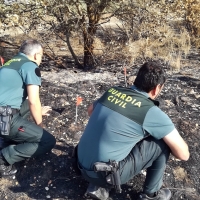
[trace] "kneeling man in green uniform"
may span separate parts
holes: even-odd
[[[88,113],[90,117],[89,121],[77,147],[78,166],[83,177],[89,182],[89,186],[87,190],[87,194],[97,199],[106,200],[109,196],[109,190],[114,187],[121,193],[120,185],[126,183],[145,168],[147,170],[146,179],[144,183],[143,190],[138,195],[138,200],[168,200],[172,197],[170,190],[166,188],[161,188],[163,181],[163,176],[170,153],[180,160],[188,160],[189,156],[188,146],[180,135],[169,117],[159,107],[159,102],[155,100],[161,91],[166,80],[166,75],[160,64],[154,61],[143,64],[138,73],[133,86],[129,88],[117,87],[112,87],[106,91],[103,95],[88,108]]]
[[[0,151],[0,176],[7,176],[15,174],[17,171],[12,164],[34,156],[35,157],[50,151],[54,146],[56,141],[53,135],[52,135],[43,128],[42,119],[42,115],[46,115],[49,110],[51,110],[49,106],[42,107],[40,102],[39,89],[41,85],[41,76],[39,66],[42,60],[43,52],[42,45],[36,40],[30,39],[23,42],[17,55],[7,62],[0,69],[0,107],[3,112],[5,110],[4,114],[0,113],[1,124],[6,124],[6,126],[1,126],[0,135],[2,137],[11,144]],[[35,123],[27,120],[28,115],[31,114]],[[10,126],[5,132],[4,128]],[[11,116],[6,116],[10,112]]]

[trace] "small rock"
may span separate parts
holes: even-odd
[[[60,138],[59,141],[65,141],[65,139],[64,138]]]
[[[185,102],[189,102],[190,100],[190,98],[186,97],[180,97],[181,100]]]
[[[142,170],[141,171],[141,175],[142,173],[145,177],[146,175],[146,171]]]
[[[168,107],[169,106],[173,106],[174,104],[170,101],[172,100],[164,100]]]
[[[191,110],[198,111],[198,109],[194,107],[191,108],[193,109]]]
[[[190,94],[195,94],[196,92],[195,93],[194,89],[191,89],[189,93]]]
[[[61,51],[63,51],[68,50],[64,47],[61,47],[60,50]]]
[[[200,98],[200,94],[194,94],[195,98],[198,98],[196,99]]]
[[[44,187],[46,188],[44,189],[48,191],[50,189],[48,187]]]
[[[129,85],[133,85],[133,84],[135,80],[136,76],[131,76],[127,79],[129,80],[127,81]]]

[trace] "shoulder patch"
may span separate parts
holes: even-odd
[[[35,74],[39,77],[41,77],[40,69],[38,68],[35,69]]]

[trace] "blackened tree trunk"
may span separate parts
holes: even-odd
[[[94,44],[94,36],[96,32],[96,27],[95,27],[92,25],[90,25],[87,29],[86,28],[84,32],[83,30],[84,46],[84,68],[87,69],[91,69],[95,67],[95,59],[93,53],[94,47],[93,42]]]
[[[84,47],[84,68],[89,70],[95,67],[95,58],[93,53],[94,47],[94,37],[96,33],[98,24],[103,11],[106,7],[108,5],[109,1],[105,0],[96,1],[90,0],[85,0],[85,2],[87,6],[87,10],[88,24],[85,24],[83,28]]]
[[[66,42],[69,50],[75,62],[75,65],[79,68],[83,68],[83,67],[80,63],[75,53],[74,52],[69,39],[70,37],[70,33],[67,28],[65,32],[66,38]]]

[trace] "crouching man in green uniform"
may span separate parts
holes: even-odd
[[[124,184],[144,169],[148,170],[147,171],[146,179],[143,187],[143,191],[138,195],[138,200],[168,200],[172,197],[170,190],[166,188],[161,189],[163,176],[170,153],[180,160],[188,160],[189,156],[188,146],[180,135],[169,117],[158,107],[159,102],[155,100],[161,91],[166,80],[166,76],[160,64],[156,62],[147,62],[140,68],[136,78],[134,84],[131,88],[113,87],[109,89],[96,101],[87,109],[90,116],[89,121],[78,145],[78,166],[84,178],[89,182],[89,186],[87,190],[87,194],[97,199],[106,200],[109,195],[109,189],[117,186],[118,191],[121,191],[119,185]],[[112,171],[117,164],[117,170]],[[115,166],[112,165],[114,160]]]
[[[53,135],[43,129],[42,119],[42,115],[47,115],[47,113],[51,108],[47,106],[42,108],[39,95],[39,89],[41,85],[41,75],[38,67],[42,61],[43,49],[41,45],[38,41],[31,39],[24,41],[19,50],[19,53],[5,64],[0,70],[0,105],[1,109],[10,106],[12,111],[10,127],[9,133],[5,135],[2,131],[0,134],[4,139],[12,144],[4,148],[0,152],[0,176],[7,176],[15,174],[17,171],[12,165],[27,158],[38,156],[50,151],[54,146],[56,141]],[[31,114],[35,123],[28,121],[27,118],[31,112]]]

